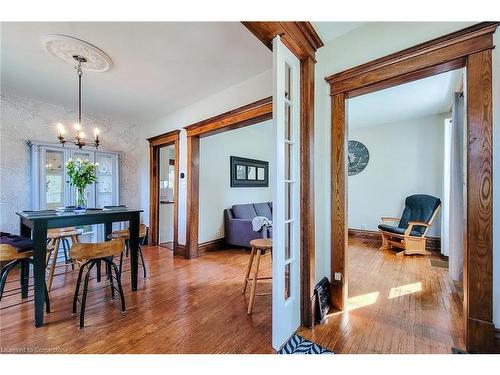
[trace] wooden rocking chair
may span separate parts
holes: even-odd
[[[396,247],[402,249],[397,255],[413,255],[415,254],[426,255],[431,252],[426,251],[426,235],[436,217],[440,207],[441,203],[440,199],[427,195],[420,194],[407,197],[405,201],[405,208],[401,218],[381,217],[382,222],[399,222],[398,227],[385,224],[380,224],[378,227],[382,235],[382,246],[379,250],[387,250]]]

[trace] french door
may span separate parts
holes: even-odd
[[[273,40],[273,121],[275,150],[274,154],[273,213],[273,265],[272,322],[272,344],[277,351],[300,326],[300,169],[300,61],[281,41],[278,35]]]

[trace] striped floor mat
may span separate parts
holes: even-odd
[[[294,335],[278,352],[278,354],[334,354],[333,352],[307,340],[299,335]]]

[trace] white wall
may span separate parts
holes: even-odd
[[[349,129],[349,139],[360,141],[367,147],[370,156],[369,163],[363,171],[356,175],[348,176],[348,228],[372,230],[376,230],[382,216],[400,217],[404,207],[404,202],[406,197],[413,194],[427,194],[441,198],[443,185],[444,154],[443,150],[444,138],[444,120],[450,114],[442,114],[393,123]],[[439,214],[427,236],[440,237],[440,216]]]
[[[235,156],[261,160],[269,162],[269,171],[272,172],[273,140],[272,120],[268,120],[259,124],[203,138],[200,142],[199,225],[199,239],[200,243],[224,237],[223,218],[223,210],[235,204],[263,202],[272,201],[272,183],[267,187],[230,188],[230,156]]]
[[[431,23],[388,23],[369,23],[332,41],[319,50],[316,56],[317,60],[315,72],[315,158],[316,196],[316,281],[325,276],[330,277],[330,203],[330,101],[328,84],[323,80],[327,76],[417,44],[469,26],[474,23],[445,22]],[[494,173],[494,269],[493,273],[494,287],[494,320],[496,327],[500,326],[500,232],[499,228],[500,218],[500,178],[498,173]],[[494,169],[499,171],[500,165],[500,106],[500,53],[497,48],[493,50],[494,59],[493,63],[494,115]],[[495,44],[500,45],[500,31],[496,31],[494,38]]]
[[[184,127],[191,124],[256,101],[272,95],[272,71],[267,71],[250,79],[182,109],[176,111],[143,127],[143,134],[140,138],[137,145],[140,153],[140,178],[141,182],[140,189],[140,206],[146,210],[144,215],[147,221],[149,213],[149,147],[146,138]],[[185,244],[186,238],[185,234],[186,218],[186,178],[179,180],[179,209],[178,224],[179,228],[178,239],[179,244]],[[182,130],[180,136],[179,159],[179,173],[186,173],[187,163],[186,132]]]
[[[66,123],[73,123],[78,116],[74,111],[59,106],[6,93],[1,95],[0,116],[0,173],[1,177],[0,188],[0,230],[8,232],[19,234],[19,218],[14,212],[31,208],[31,185],[30,152],[25,141],[30,140],[57,143],[55,124],[59,122]],[[120,203],[139,208],[139,184],[137,171],[139,155],[135,147],[138,134],[137,126],[108,118],[97,118],[88,116],[84,118],[84,125],[88,130],[98,126],[101,131],[100,139],[102,148],[121,152],[120,159]],[[140,219],[145,219],[143,214]]]

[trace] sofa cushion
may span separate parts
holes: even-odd
[[[272,212],[270,207],[268,203],[264,202],[262,203],[255,203],[254,206],[257,216],[261,216],[265,217],[270,220],[272,220]]]
[[[406,229],[392,226],[384,224],[377,225],[380,230],[396,234],[403,235],[404,235]],[[412,236],[421,237],[422,233],[418,231],[414,230],[412,230],[410,234]]]
[[[237,219],[246,219],[251,220],[257,215],[255,211],[254,206],[253,204],[239,204],[237,205],[233,205],[232,208],[234,216]]]

